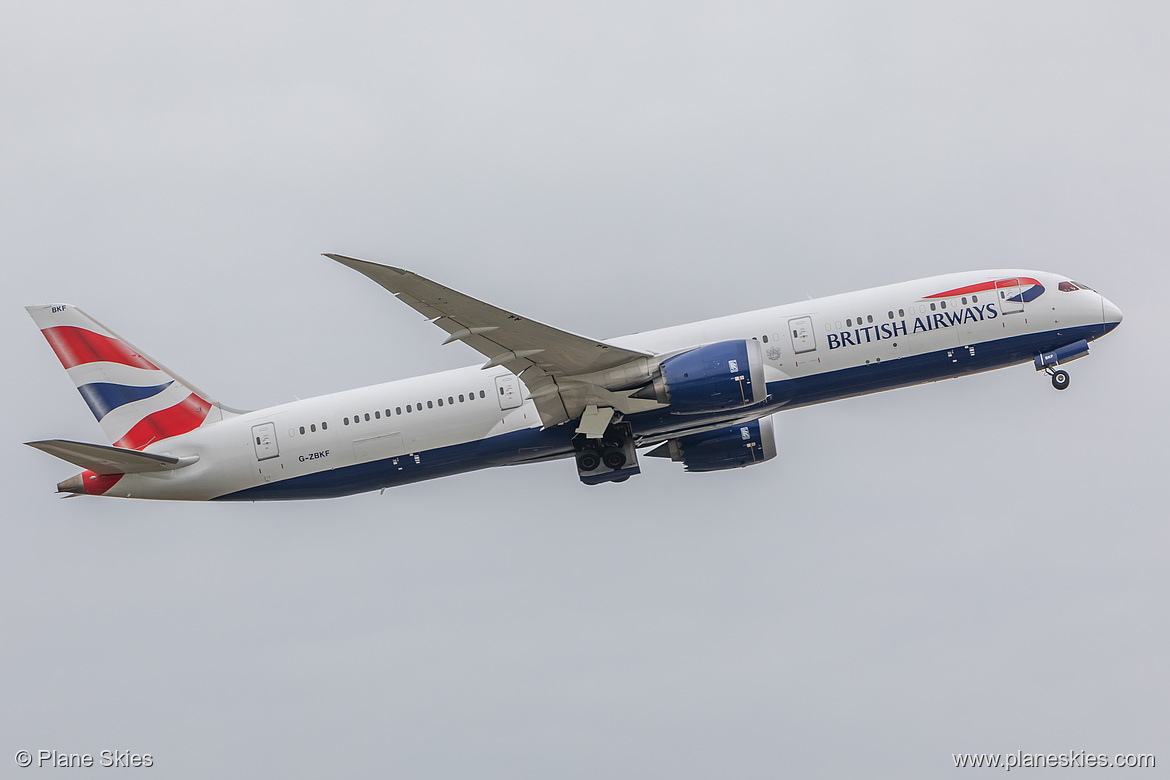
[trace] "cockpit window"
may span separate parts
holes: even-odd
[[[1078,290],[1079,288],[1076,284],[1070,281],[1063,281],[1059,283],[1058,288],[1062,292],[1073,292]]]
[[[1096,292],[1090,287],[1081,283],[1077,282],[1073,282],[1076,286],[1083,290]]]

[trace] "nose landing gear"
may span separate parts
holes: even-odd
[[[1058,390],[1064,390],[1069,386],[1070,378],[1067,371],[1057,369],[1058,365],[1089,355],[1089,343],[1083,339],[1077,342],[1060,347],[1052,351],[1035,354],[1034,361],[1036,371],[1043,370],[1051,377],[1053,387]]]

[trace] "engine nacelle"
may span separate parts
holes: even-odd
[[[762,350],[758,340],[734,340],[708,344],[668,358],[659,365],[651,384],[633,395],[671,405],[672,413],[681,414],[709,413],[750,406],[763,402],[767,396]]]
[[[724,470],[749,466],[772,459],[777,455],[772,417],[766,417],[746,423],[669,440],[646,455],[656,457],[669,457],[674,461],[684,463],[686,471],[703,472]]]

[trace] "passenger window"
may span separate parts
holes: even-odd
[[[978,301],[978,297],[975,295],[972,296],[972,301],[973,303],[977,303]]]
[[[767,344],[769,340],[767,335],[765,333],[762,337],[762,338],[763,343]]]
[[[402,413],[402,407],[396,407],[395,410],[397,415],[401,415]]]
[[[406,412],[411,414],[412,410],[412,405],[408,404],[406,408]]]
[[[848,327],[852,327],[852,320],[851,318],[847,318],[846,322],[846,326]],[[796,331],[794,331],[794,336],[796,333]]]
[[[965,307],[967,304],[967,299],[965,296],[961,299],[962,301],[962,303]]]
[[[888,317],[891,321],[894,317],[894,314],[892,310],[890,311],[888,311]]]
[[[323,431],[326,430],[327,430],[327,422],[322,422],[321,427]]]
[[[392,412],[388,407],[385,411],[385,416],[388,418],[392,416]]]
[[[316,424],[312,424],[310,427],[310,431],[312,432],[316,432],[317,428]],[[324,425],[324,424],[325,423],[321,424]]]
[[[380,411],[376,410],[374,414],[375,419],[380,419],[381,415]]]
[[[345,417],[343,420],[344,425],[349,425],[350,423],[350,421],[348,417]]]
[[[444,403],[442,398],[439,398],[438,400],[438,404],[441,408],[442,407]]]
[[[459,398],[460,403],[463,403],[465,400],[465,398],[463,394],[461,394],[460,393]]]
[[[454,398],[449,396],[447,400],[448,400],[448,404],[450,405],[454,403]]]
[[[905,317],[905,315],[904,310],[900,308],[898,312],[899,317]]]
[[[299,429],[299,434],[304,435],[306,431],[304,426],[300,426]]]
[[[484,390],[480,390],[479,392],[479,396],[481,399],[486,397],[486,394]]]
[[[427,407],[428,409],[432,409],[434,406],[432,401],[428,401],[427,403]]]
[[[370,419],[370,415],[369,413],[365,413],[364,417],[365,421],[369,421]]]
[[[945,310],[947,305],[945,299],[944,301],[941,301],[941,308]]]
[[[931,304],[930,302],[930,309],[931,311],[935,311],[936,309],[936,304],[932,302]]]
[[[871,315],[867,315],[867,323],[872,323],[873,321],[873,316]]]

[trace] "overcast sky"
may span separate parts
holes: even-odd
[[[953,772],[952,752],[1154,752],[1162,775],[1170,764],[1170,573],[1166,513],[1166,257],[1170,241],[1170,12],[1158,2],[802,3],[127,3],[11,3],[0,31],[0,240],[6,260],[0,315],[9,357],[1,424],[5,501],[0,590],[0,775],[29,776],[11,761],[17,749],[152,753],[155,776],[644,777],[941,777]],[[939,273],[995,266],[1058,271],[1097,288],[1125,311],[1124,325],[1071,367],[1072,388],[1060,394],[1028,366],[777,415],[778,459],[733,473],[691,474],[655,458],[628,484],[585,488],[570,461],[478,473],[339,500],[283,504],[189,505],[53,496],[54,484],[75,470],[21,443],[55,437],[102,442],[102,433],[22,307],[51,301],[75,303],[230,406],[252,408],[480,361],[373,283],[319,256],[328,250],[406,266],[465,292],[570,330],[605,337]]]

